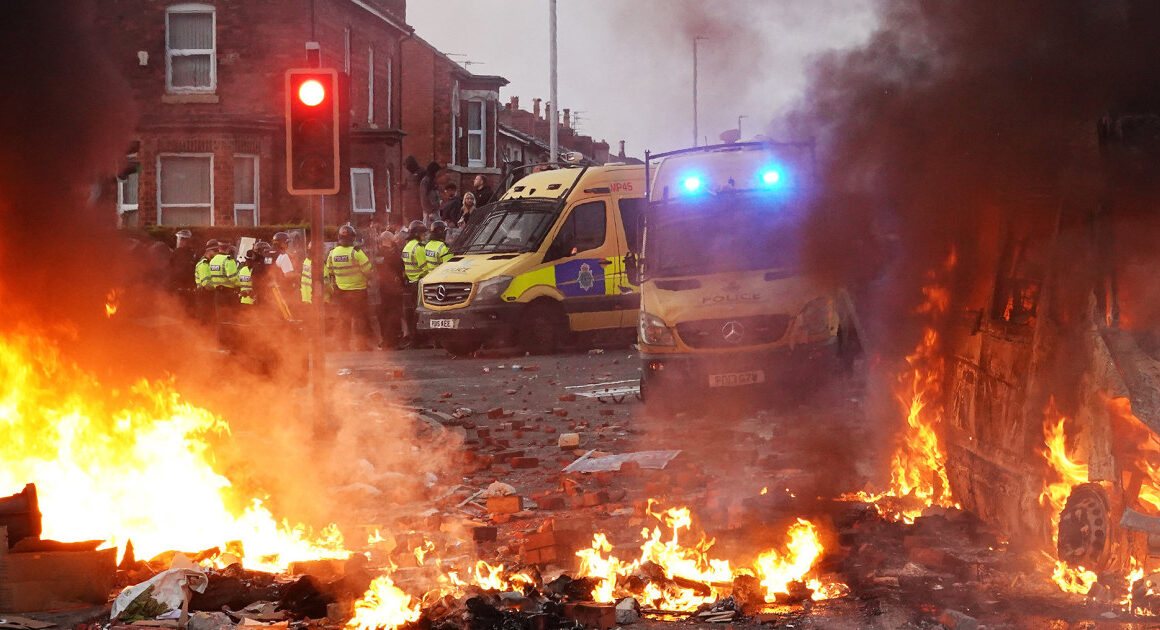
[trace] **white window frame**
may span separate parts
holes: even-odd
[[[486,166],[487,145],[486,138],[487,123],[486,116],[486,102],[482,100],[469,100],[465,102],[467,106],[467,111],[465,115],[465,127],[467,130],[467,142],[466,147],[467,165],[470,167],[481,167]],[[470,110],[474,104],[478,104],[480,108],[480,129],[474,130],[470,128]],[[480,143],[479,159],[472,159],[470,152],[470,138],[478,135]]]
[[[215,226],[214,200],[215,196],[215,178],[214,161],[215,157],[213,153],[160,153],[157,157],[156,165],[157,173],[156,197],[157,201],[157,215],[156,224],[162,225],[163,208],[162,201],[162,190],[164,185],[162,165],[163,158],[170,157],[201,158],[209,158],[210,163],[209,218],[209,226]],[[194,207],[201,208],[204,204],[171,204],[167,207],[179,208],[184,207],[189,208]]]
[[[368,102],[367,121],[369,125],[374,125],[374,112],[375,58],[375,52],[373,47],[368,47]]]
[[[240,210],[253,212],[255,226],[261,225],[260,210],[260,160],[258,155],[252,154],[234,154],[233,158],[235,162],[239,159],[248,159],[252,161],[253,165],[253,181],[254,189],[253,194],[254,204],[238,204],[235,200],[233,207],[234,225],[238,225],[238,211]],[[234,184],[237,185],[236,178]]]
[[[385,169],[386,199],[386,204],[385,213],[389,223],[389,218],[391,217],[393,196],[392,197],[391,178],[391,170],[387,168]]]
[[[387,60],[387,83],[386,106],[386,126],[390,128],[393,123],[392,112],[393,86],[393,58],[388,55]],[[390,190],[389,185],[389,172],[388,175],[388,191]]]
[[[375,198],[374,191],[374,168],[355,168],[353,167],[349,169],[350,173],[351,193],[351,210],[352,214],[374,214],[375,210],[374,205]],[[361,209],[356,206],[358,196],[355,184],[357,174],[369,174],[371,207],[368,209]]]
[[[140,192],[140,168],[137,171],[123,179],[118,178],[117,183],[117,210],[119,215],[139,210]],[[124,201],[124,188],[130,177],[136,177],[138,189],[138,204],[126,204]]]
[[[213,5],[205,4],[180,4],[167,7],[165,18],[166,81],[167,92],[178,94],[211,94],[216,92],[217,83],[216,32],[216,10]],[[213,47],[209,49],[172,49],[168,46],[170,41],[169,28],[169,17],[175,13],[210,13],[212,22]],[[174,56],[206,55],[210,57],[210,86],[180,87],[173,86],[172,77],[172,60]]]

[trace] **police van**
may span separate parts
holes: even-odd
[[[499,339],[532,352],[550,352],[579,333],[619,334],[630,341],[635,334],[640,296],[638,288],[627,280],[624,264],[625,254],[638,244],[645,192],[643,165],[612,164],[601,166],[560,168],[531,173],[518,181],[496,202],[481,209],[453,244],[453,257],[435,269],[421,281],[417,326],[455,356],[476,351],[485,341]]]
[[[843,290],[820,286],[802,273],[801,259],[803,236],[813,193],[814,150],[812,143],[737,143],[646,155],[646,176],[649,195],[645,213],[643,247],[627,257],[628,277],[642,285],[638,332],[642,363],[641,392],[645,401],[671,402],[685,392],[703,390],[736,391],[747,386],[766,387],[793,374],[805,376],[813,366],[835,368],[856,352],[856,317]]]

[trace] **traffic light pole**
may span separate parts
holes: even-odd
[[[325,344],[325,291],[323,277],[325,263],[323,259],[324,223],[324,195],[319,195],[317,201],[311,195],[311,246],[310,257],[312,262],[311,277],[311,291],[313,307],[313,322],[311,338],[311,373],[314,433],[316,437],[333,437],[326,399],[325,377],[326,373]]]

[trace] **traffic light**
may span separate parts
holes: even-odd
[[[286,71],[286,151],[287,189],[292,195],[335,194],[339,188],[339,128],[338,75],[335,69],[306,68]]]

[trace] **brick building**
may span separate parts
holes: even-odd
[[[404,88],[402,107],[402,124],[407,133],[403,140],[403,155],[414,156],[421,166],[433,161],[445,169],[439,176],[440,183],[454,182],[462,189],[470,186],[476,174],[485,174],[494,184],[501,172],[498,143],[499,89],[509,82],[501,76],[473,74],[420,37],[414,35],[402,43],[402,71]]]
[[[521,110],[518,97],[511,97],[499,113],[500,148],[500,161],[506,165],[525,164],[548,161],[550,157],[550,128],[548,108],[541,114],[541,99],[533,99],[532,111]],[[610,160],[609,145],[604,141],[597,141],[589,136],[577,133],[573,126],[573,120],[570,109],[565,108],[560,114],[561,120],[557,122],[557,132],[560,154],[578,153],[582,156],[579,161],[591,164],[604,164]]]
[[[97,27],[108,36],[113,59],[130,84],[139,115],[134,144],[115,191],[109,190],[124,225],[249,225],[308,221],[310,200],[285,192],[284,73],[287,68],[318,65],[337,68],[343,80],[345,133],[339,194],[326,198],[326,223],[389,221],[397,210],[398,184],[402,158],[400,43],[413,31],[405,22],[405,0],[204,0],[197,2],[145,0],[104,0]]]

